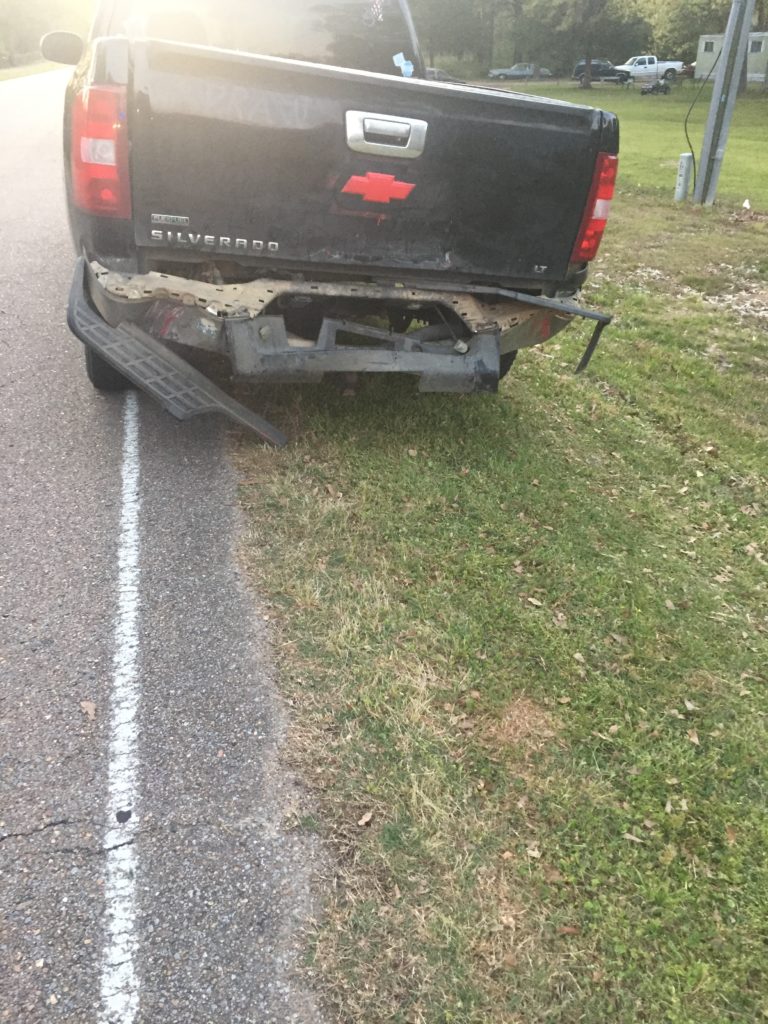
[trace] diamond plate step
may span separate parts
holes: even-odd
[[[154,398],[172,415],[181,420],[209,413],[221,413],[256,434],[264,441],[277,447],[287,445],[287,438],[268,422],[229,396],[183,359],[134,324],[124,323],[115,328],[106,323],[92,308],[85,295],[85,262],[80,258],[72,286],[68,314],[68,323],[73,333],[137,386]]]

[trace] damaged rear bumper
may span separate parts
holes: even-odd
[[[478,287],[469,292],[353,282],[302,282],[265,279],[238,284],[222,285],[151,272],[140,275],[125,275],[80,259],[73,285],[68,322],[73,333],[140,387],[154,394],[177,416],[173,402],[165,401],[136,361],[125,366],[127,339],[151,353],[154,362],[165,359],[168,376],[171,362],[177,391],[183,374],[196,374],[198,389],[206,378],[177,355],[176,346],[218,353],[228,358],[235,376],[258,382],[320,381],[326,373],[397,373],[415,375],[423,392],[496,392],[503,355],[545,342],[579,315],[596,321],[595,333],[578,369],[585,367],[610,317],[586,310],[562,300]],[[403,332],[337,313],[339,311],[380,309],[406,323],[414,319],[426,326]],[[303,302],[321,310],[316,329],[309,338],[292,332],[290,312]],[[232,416],[232,409],[224,410],[221,398],[232,400],[217,388],[216,408]],[[117,333],[123,345],[112,344]]]

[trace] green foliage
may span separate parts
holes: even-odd
[[[543,64],[557,72],[569,73],[575,62],[589,52],[619,61],[648,47],[649,25],[637,12],[622,5],[621,0],[444,0],[413,0],[414,15],[425,52],[432,63],[436,53],[453,55],[466,60],[465,75],[474,59],[486,67],[528,61]]]
[[[731,6],[731,0],[666,0],[662,5],[656,0],[635,0],[638,10],[647,21],[651,28],[654,44],[659,56],[691,61],[695,59],[699,36],[703,34],[724,32]]]

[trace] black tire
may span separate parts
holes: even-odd
[[[670,68],[665,72],[663,77],[666,81],[671,83],[675,81],[677,76],[677,72],[674,68]]]
[[[500,380],[506,377],[510,371],[514,363],[518,353],[518,351],[517,350],[500,355],[500,365],[499,380]]]
[[[89,347],[85,345],[85,361],[87,376],[95,389],[105,392],[120,392],[130,388],[132,383],[121,374],[110,364]]]

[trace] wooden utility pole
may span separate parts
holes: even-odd
[[[706,127],[694,197],[694,202],[712,206],[715,200],[718,182],[726,147],[742,69],[746,56],[754,9],[755,0],[733,0],[720,58]]]

